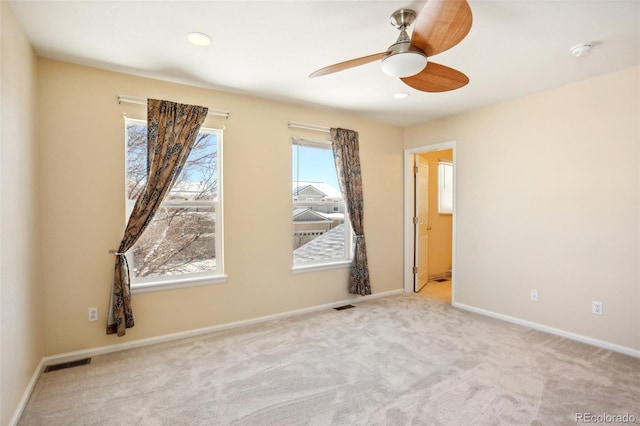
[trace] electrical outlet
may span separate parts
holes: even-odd
[[[530,293],[530,301],[534,302],[538,302],[539,298],[538,291],[537,289],[532,289]]]
[[[88,309],[88,320],[89,322],[93,322],[98,321],[98,308],[96,307],[92,307]]]
[[[602,302],[597,301],[593,301],[592,304],[592,312],[593,314],[602,315],[603,313],[603,306]]]

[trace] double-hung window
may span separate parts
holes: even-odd
[[[294,138],[292,146],[292,196],[293,242],[293,270],[317,269],[349,264],[352,257],[352,232],[344,200],[340,191],[332,150],[329,142],[318,142]]]
[[[133,289],[140,291],[156,288],[201,284],[225,280],[223,270],[221,172],[222,130],[201,128],[183,168],[152,220],[138,241],[127,254]],[[125,121],[126,162],[126,217],[130,215],[136,200],[147,180],[147,132],[146,121],[127,119]]]

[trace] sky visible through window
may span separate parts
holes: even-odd
[[[215,158],[218,148],[218,137],[216,134],[201,132],[196,139],[196,144],[192,150],[183,168],[181,177],[184,181],[191,182],[205,182],[212,179],[212,174],[216,173],[217,165],[211,160]]]
[[[293,145],[292,165],[293,177],[293,182],[300,181],[323,182],[338,190],[339,188],[332,149],[321,149],[308,147],[297,145]]]
[[[218,147],[218,138],[217,134],[209,133],[205,129],[196,137],[196,144],[185,164],[178,181],[193,182],[204,182],[211,178],[212,170],[215,171],[216,164],[214,162],[212,169],[211,158],[215,157]],[[129,143],[128,149],[129,161],[131,162],[133,156],[138,156],[146,170],[147,152],[146,141],[147,127],[145,122],[131,119],[131,124],[127,125],[128,129],[127,134],[130,139],[132,135],[140,135],[137,142],[133,144]]]

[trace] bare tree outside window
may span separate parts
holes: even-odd
[[[167,277],[186,274],[198,274],[216,271],[216,211],[219,201],[219,174],[218,170],[219,152],[219,132],[202,128],[179,176],[150,224],[129,254],[133,274],[134,278],[155,277]],[[127,205],[129,213],[144,186],[147,178],[147,131],[145,123],[135,120],[127,120],[126,127],[127,169]]]

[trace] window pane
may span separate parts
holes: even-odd
[[[167,200],[213,200],[217,197],[218,193],[217,152],[217,134],[200,133],[197,137],[191,152],[176,182],[167,197]]]
[[[345,207],[338,185],[332,150],[293,144],[292,161],[293,232],[293,255],[294,265],[298,265],[314,263],[324,263],[350,259],[350,248],[351,232]]]
[[[158,281],[158,279],[185,278],[205,275],[222,274],[222,242],[216,239],[216,225],[220,226],[219,219],[220,204],[219,171],[221,132],[215,130],[201,128],[193,147],[180,173],[155,216],[135,246],[129,251],[128,256],[134,282]],[[127,158],[127,212],[130,213],[137,197],[144,187],[147,177],[147,130],[145,121],[125,119]]]
[[[135,200],[146,183],[147,175],[147,130],[146,125],[140,124],[133,122],[127,122],[126,127],[127,163],[127,199],[131,200]]]
[[[136,277],[144,277],[206,272],[214,270],[216,265],[214,207],[172,207],[161,207],[133,249],[133,272]]]
[[[451,214],[453,211],[453,164],[444,162],[440,162],[438,165],[438,181],[439,185],[438,198],[439,203],[438,206],[438,212],[442,214]]]

